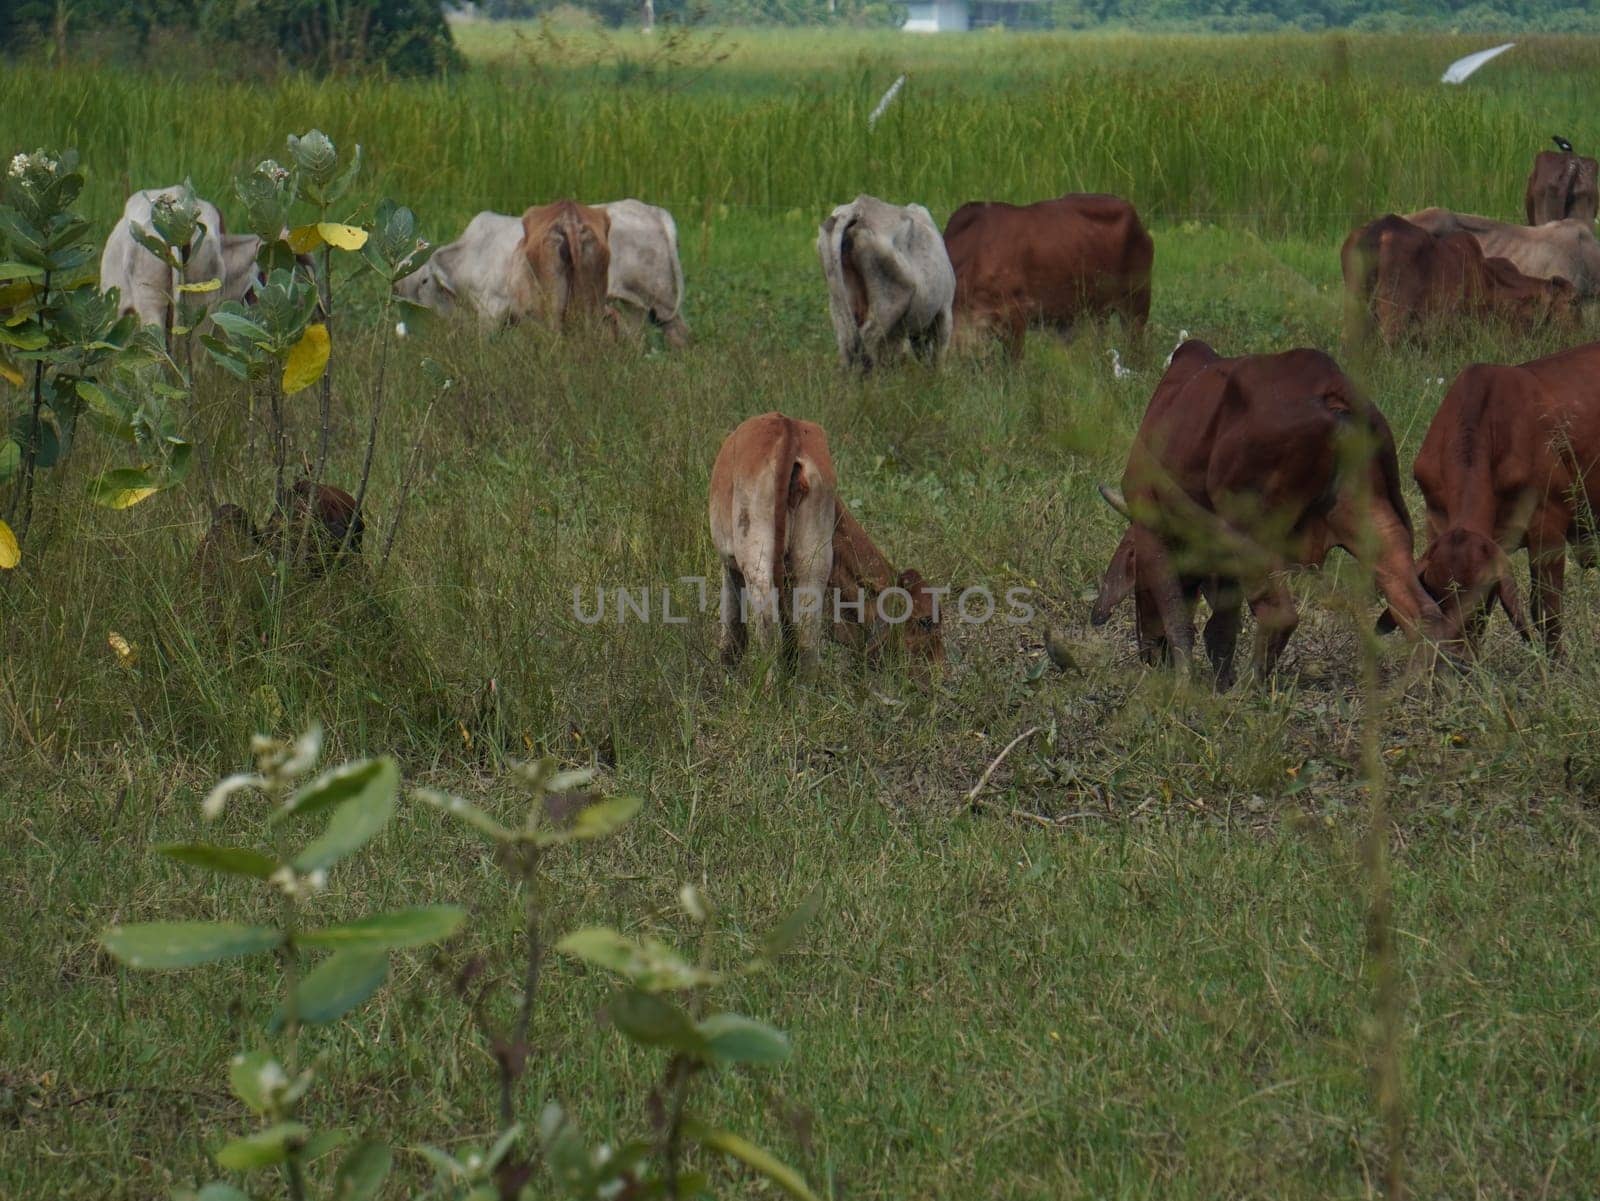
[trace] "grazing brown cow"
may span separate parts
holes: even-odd
[[[897,574],[836,495],[836,479],[824,431],[815,424],[772,412],[743,421],[725,440],[713,465],[709,503],[710,533],[724,568],[720,605],[722,658],[730,665],[739,661],[747,645],[749,623],[754,625],[759,646],[781,641],[781,650],[808,672],[817,664],[824,619],[831,621],[834,636],[877,657],[899,629],[908,653],[937,661],[944,659],[937,595],[913,569]],[[899,599],[884,595],[899,590]]]
[[[1575,154],[1567,143],[1558,139],[1561,151],[1543,151],[1537,154],[1527,182],[1525,197],[1525,209],[1528,225],[1537,225],[1570,218],[1593,224],[1600,209],[1600,187],[1596,187],[1600,166],[1594,158]]]
[[[1132,587],[1141,653],[1148,663],[1172,658],[1186,664],[1193,645],[1193,610],[1202,591],[1213,609],[1203,636],[1219,689],[1231,686],[1242,601],[1248,601],[1258,623],[1253,666],[1258,677],[1270,673],[1299,620],[1281,571],[1292,566],[1320,566],[1335,545],[1356,554],[1369,528],[1377,549],[1373,566],[1381,590],[1406,629],[1432,631],[1440,623],[1438,608],[1422,589],[1415,574],[1410,521],[1401,492],[1394,444],[1387,423],[1327,354],[1307,349],[1205,362],[1211,348],[1192,344],[1169,367],[1174,386],[1159,385],[1133,445],[1123,483],[1132,544],[1113,565],[1102,593]]]
[[[1547,321],[1573,329],[1579,319],[1573,287],[1565,278],[1539,279],[1525,275],[1505,258],[1486,258],[1478,242],[1467,232],[1457,231],[1438,236],[1391,213],[1351,232],[1340,252],[1346,295],[1346,337],[1352,341],[1364,341],[1375,328],[1385,343],[1394,343],[1413,330],[1420,332],[1455,317],[1496,317],[1530,329]]]
[[[1528,548],[1531,583],[1529,610],[1550,649],[1558,646],[1566,544],[1572,542],[1582,565],[1594,559],[1592,515],[1600,499],[1600,342],[1516,366],[1473,364],[1458,374],[1435,416],[1416,458],[1414,474],[1425,500],[1429,544],[1419,563],[1420,582],[1445,613],[1444,641],[1455,649],[1474,649],[1496,598],[1523,637],[1530,636],[1507,556],[1522,547]]]
[[[1131,203],[1110,195],[1073,194],[1024,206],[986,202],[966,203],[951,216],[944,231],[945,246],[956,275],[954,319],[956,337],[966,343],[987,330],[997,331],[1013,357],[1020,355],[1026,327],[1034,323],[1067,334],[1078,320],[1119,314],[1130,333],[1141,334],[1150,314],[1153,244]]]
[[[596,322],[604,317],[610,259],[609,243],[610,217],[604,209],[585,206],[569,199],[527,209],[522,218],[523,235],[517,251],[529,264],[532,289],[531,307],[553,329],[561,329],[573,319]]]

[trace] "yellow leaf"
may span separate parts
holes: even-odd
[[[214,278],[202,282],[188,283],[181,284],[177,289],[179,293],[208,293],[220,290],[222,283],[221,278]]]
[[[104,491],[97,500],[102,506],[114,510],[121,510],[130,508],[160,491],[158,487],[147,485],[131,487]]]
[[[118,632],[114,630],[108,632],[107,642],[115,654],[120,665],[126,669],[130,669],[136,664],[138,656],[137,650]]]
[[[293,252],[297,254],[309,254],[322,245],[322,239],[318,224],[314,223],[291,229],[285,239]]]
[[[368,241],[368,232],[358,227],[334,222],[323,222],[317,224],[315,228],[323,241],[341,250],[352,251],[358,250]]]
[[[10,364],[0,360],[0,376],[15,387],[22,387],[25,381],[23,376],[12,368]]]
[[[283,374],[282,385],[285,396],[292,395],[317,382],[325,372],[330,354],[330,338],[325,324],[317,323],[308,326],[301,338],[291,349],[288,355]]]
[[[20,561],[20,548],[15,536],[10,527],[4,520],[0,520],[0,569],[11,569],[16,567]]]

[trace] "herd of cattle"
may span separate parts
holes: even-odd
[[[1307,349],[1228,358],[1193,340],[1173,351],[1136,436],[1119,491],[1101,490],[1130,524],[1103,577],[1091,617],[1099,625],[1131,594],[1140,649],[1147,662],[1190,658],[1198,597],[1210,605],[1203,640],[1220,688],[1229,686],[1244,603],[1257,619],[1255,671],[1270,672],[1298,621],[1283,569],[1319,565],[1334,546],[1368,558],[1388,607],[1382,621],[1460,655],[1474,649],[1496,600],[1522,636],[1557,645],[1566,544],[1585,566],[1594,558],[1592,508],[1600,496],[1600,342],[1517,367],[1476,364],[1459,374],[1432,421],[1413,470],[1426,504],[1427,551],[1417,561],[1393,438],[1382,414],[1327,354]],[[1154,245],[1132,205],[1112,195],[1070,195],[1033,204],[973,203],[957,208],[941,234],[927,210],[861,195],[822,222],[817,241],[841,363],[866,370],[906,351],[936,363],[951,344],[996,337],[1015,357],[1030,326],[1068,333],[1076,323],[1115,316],[1138,338],[1149,316]],[[746,420],[724,442],[713,467],[709,512],[712,538],[725,569],[721,608],[724,659],[737,661],[750,636],[814,663],[824,629],[873,655],[894,640],[913,655],[942,659],[940,596],[915,570],[897,573],[840,501],[824,432],[814,424],[771,413]],[[1420,336],[1440,319],[1496,317],[1524,328],[1545,321],[1576,329],[1580,303],[1600,295],[1596,161],[1564,150],[1538,154],[1526,188],[1526,226],[1437,209],[1382,217],[1350,234],[1341,252],[1350,340]],[[631,199],[591,206],[564,199],[511,216],[485,211],[396,288],[405,299],[445,314],[464,309],[490,328],[531,319],[557,329],[584,322],[638,335],[648,319],[674,348],[689,341],[675,223],[668,211]],[[105,247],[101,282],[145,321],[160,323],[181,281],[134,237],[161,191],[135,193]],[[189,282],[221,279],[208,303],[251,298],[259,240],[228,235],[215,206],[201,202],[201,221],[210,231],[183,268]],[[1533,586],[1525,614],[1507,555],[1527,547]]]

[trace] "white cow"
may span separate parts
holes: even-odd
[[[937,362],[949,344],[956,280],[943,240],[928,211],[920,205],[895,206],[865,194],[835,209],[818,230],[817,248],[828,287],[831,313],[842,365],[869,368],[907,345],[931,362]]]
[[[524,231],[521,217],[486,211],[475,216],[458,239],[438,249],[424,266],[397,283],[400,296],[446,315],[460,304],[476,314],[483,325],[492,328],[533,315],[533,286],[525,255],[519,250]],[[607,211],[610,222],[607,299],[622,323],[637,331],[647,318],[659,325],[669,346],[686,345],[690,332],[681,314],[683,281],[674,220],[666,210],[631,199],[595,206]]]
[[[198,201],[198,224],[204,227],[204,235],[197,230],[182,278],[136,241],[130,229],[135,226],[152,233],[152,210],[157,200],[164,196],[178,197],[183,191],[181,184],[165,188],[141,190],[129,196],[122,215],[105,243],[100,269],[100,287],[105,292],[116,286],[120,291],[120,313],[134,312],[143,324],[165,325],[168,306],[176,301],[178,284],[223,280],[222,290],[191,294],[208,311],[229,296],[225,267],[225,230],[221,214],[213,204],[202,199]],[[250,285],[248,280],[234,298],[240,298]]]
[[[675,221],[668,210],[629,198],[596,206],[606,211],[610,220],[609,249],[608,298],[622,322],[639,332],[646,318],[660,327],[669,347],[682,347],[689,343],[689,329],[681,314],[684,286]]]

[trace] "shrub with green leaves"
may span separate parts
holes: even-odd
[[[604,1008],[613,1027],[630,1041],[667,1053],[660,1077],[649,1089],[649,1108],[658,1116],[651,1136],[591,1145],[559,1102],[547,1102],[534,1125],[539,1147],[555,1189],[576,1201],[645,1197],[688,1198],[710,1195],[707,1175],[686,1165],[688,1150],[695,1146],[742,1163],[801,1201],[815,1200],[800,1174],[752,1141],[709,1122],[689,1106],[694,1084],[701,1077],[737,1065],[779,1065],[791,1054],[788,1036],[764,1022],[735,1012],[706,1012],[708,991],[737,976],[764,971],[795,943],[823,901],[817,889],[762,942],[759,952],[730,970],[713,966],[715,912],[699,889],[687,884],[678,893],[683,913],[702,930],[699,956],[693,960],[657,939],[634,940],[609,927],[584,927],[555,943],[556,952],[618,976],[619,984]],[[525,905],[524,964],[516,1022],[508,1031],[491,1028],[481,988],[473,1007],[501,1076],[501,1131],[494,1146],[462,1156],[424,1148],[436,1170],[435,1195],[460,1201],[533,1200],[549,1196],[549,1188],[533,1184],[530,1157],[516,1152],[523,1125],[516,1119],[514,1087],[532,1050],[532,1013],[544,955],[545,857],[559,848],[609,837],[635,816],[641,801],[629,796],[602,798],[589,791],[593,771],[559,771],[550,759],[516,768],[516,778],[533,799],[521,824],[509,826],[461,798],[424,790],[418,797],[466,825],[494,848],[497,863],[518,883]]]
[[[371,997],[385,983],[391,952],[448,939],[464,921],[466,911],[454,905],[419,906],[330,924],[308,925],[303,911],[307,900],[329,888],[330,871],[381,833],[393,815],[399,783],[399,766],[390,758],[367,759],[335,767],[301,784],[320,759],[321,733],[315,728],[291,742],[259,736],[253,743],[256,771],[227,777],[204,799],[203,815],[211,820],[248,795],[263,799],[260,846],[192,842],[161,846],[160,854],[197,869],[250,882],[274,901],[278,919],[271,923],[168,921],[113,926],[102,934],[103,946],[120,961],[139,970],[172,970],[272,953],[281,965],[281,995],[266,1031],[268,1044],[235,1058],[228,1074],[231,1089],[261,1124],[215,1151],[219,1167],[244,1174],[276,1167],[293,1199],[311,1197],[306,1167],[346,1141],[342,1131],[314,1132],[296,1118],[298,1107],[314,1080],[313,1069],[298,1067],[301,1027],[334,1022]],[[364,1139],[347,1150],[331,1180],[327,1195],[347,1201],[375,1196],[390,1168],[391,1152],[380,1143]],[[220,1181],[200,1190],[200,1201],[236,1201],[250,1195]],[[320,823],[322,828],[305,838],[301,832]]]
[[[119,296],[99,293],[94,265],[97,255],[87,221],[73,209],[85,182],[75,153],[40,150],[11,159],[0,188],[0,375],[5,423],[0,439],[0,483],[10,483],[10,499],[0,523],[0,567],[14,567],[33,517],[37,475],[60,464],[71,450],[84,415],[110,437],[131,447],[139,465],[109,471],[92,481],[93,499],[105,507],[123,509],[183,480],[191,449],[179,432],[170,407],[188,392],[139,371],[166,358],[163,346],[130,315],[118,316]]]

